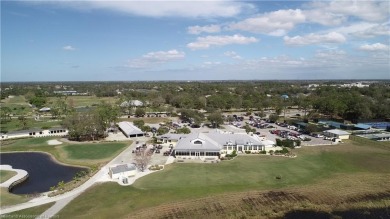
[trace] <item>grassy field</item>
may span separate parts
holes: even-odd
[[[56,203],[53,202],[51,203],[50,203],[22,210],[13,212],[8,214],[2,215],[1,218],[36,218]]]
[[[92,106],[92,105],[101,103],[102,101],[108,103],[114,103],[119,99],[115,97],[105,97],[87,96],[68,96],[66,101],[67,103],[71,103],[75,106],[74,107],[88,106]],[[56,97],[49,97],[48,100],[49,103],[55,103],[56,99]]]
[[[99,144],[93,143],[91,144],[67,145],[62,148],[68,153],[69,160],[70,159],[75,160],[86,160],[103,159],[109,157],[114,153],[121,150],[126,145],[122,143],[101,143]]]
[[[61,125],[61,121],[59,120],[54,120],[47,118],[41,118],[41,120],[37,121],[32,118],[28,118],[27,120],[28,125],[28,129],[40,129],[45,128],[60,127]],[[13,118],[11,121],[4,123],[0,123],[0,128],[2,131],[2,132],[6,131],[8,132],[20,130],[22,129],[22,126],[20,122],[17,118]]]
[[[226,161],[219,164],[173,164],[168,166],[162,171],[144,177],[136,181],[131,187],[121,187],[114,183],[106,183],[93,187],[71,202],[60,214],[73,218],[98,217],[104,218],[106,217],[125,218],[140,212],[140,217],[151,217],[148,212],[160,211],[164,212],[168,209],[182,208],[187,216],[192,215],[190,210],[196,201],[199,210],[205,208],[206,199],[213,202],[222,200],[222,205],[229,205],[230,202],[223,203],[224,199],[233,199],[232,203],[240,203],[243,198],[242,194],[254,194],[271,190],[286,191],[293,191],[306,197],[318,206],[322,206],[322,197],[327,197],[332,200],[342,200],[371,192],[390,191],[390,186],[386,180],[390,178],[390,143],[365,142],[359,139],[347,142],[341,145],[317,147],[304,147],[300,149],[296,149],[294,153],[298,154],[298,158],[291,158],[264,156],[251,156],[239,157],[231,161]],[[329,207],[332,202],[323,206]],[[275,177],[281,175],[281,180]],[[96,203],[92,200],[102,200]],[[270,203],[276,200],[270,199]],[[291,200],[296,199],[295,195]]]
[[[11,178],[17,174],[15,171],[12,171],[0,170],[0,183],[2,183],[6,181]]]
[[[100,165],[109,161],[127,147],[132,142],[119,142],[85,143],[64,143],[60,145],[52,146],[54,145],[48,145],[47,141],[52,139],[56,139],[56,137],[44,137],[42,138],[31,138],[2,141],[1,151],[4,152],[21,151],[25,151],[46,152],[52,155],[59,161],[66,164],[85,166],[91,167],[95,166]]]
[[[0,200],[0,206],[9,206],[21,203],[27,202],[27,201],[31,199],[25,196],[12,194],[13,193],[9,193],[7,188],[0,188],[1,199]]]

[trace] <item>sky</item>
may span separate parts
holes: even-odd
[[[1,1],[1,82],[24,81],[109,81],[182,80],[306,80],[329,79],[390,79],[390,1],[269,1],[197,0],[165,1],[161,0],[125,1],[21,1]]]

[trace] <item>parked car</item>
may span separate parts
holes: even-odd
[[[160,150],[158,149],[154,152],[156,153],[160,153]]]

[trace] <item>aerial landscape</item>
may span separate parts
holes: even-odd
[[[1,1],[0,160],[0,218],[292,218],[390,218],[390,1],[273,1],[195,0],[173,1],[158,0],[136,1],[64,1]]]

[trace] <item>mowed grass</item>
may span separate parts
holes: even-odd
[[[390,176],[390,144],[385,144],[385,148],[370,141],[370,145],[363,147],[353,141],[341,145],[318,147],[306,147],[296,150],[298,158],[291,158],[264,156],[241,156],[231,161],[227,161],[217,164],[187,164],[183,163],[169,165],[162,171],[151,174],[137,180],[132,186],[124,187],[119,186],[115,183],[106,183],[94,186],[78,197],[62,210],[59,214],[63,216],[74,218],[97,217],[104,218],[108,217],[123,218],[139,210],[167,203],[184,201],[199,198],[246,191],[263,191],[273,189],[302,188],[319,184],[325,193],[329,190],[335,192],[335,184],[327,182],[334,177],[347,177],[349,182],[362,182],[360,175],[368,175],[367,180],[364,184],[364,190],[369,190],[370,185],[377,190],[376,184],[370,184],[370,180]],[[359,183],[354,190],[360,191]],[[281,176],[281,179],[276,179],[276,176]]]
[[[17,204],[26,202],[31,199],[25,196],[12,194],[13,193],[9,193],[7,188],[0,188],[0,196],[1,194],[0,205],[1,207],[5,206],[9,206]]]
[[[127,145],[123,143],[101,143],[99,144],[94,143],[90,144],[67,145],[62,148],[68,153],[68,158],[71,159],[77,160],[78,159],[103,159],[107,157],[109,157],[113,154],[122,149]]]
[[[16,175],[17,173],[14,171],[0,170],[0,183],[6,182],[9,179]]]
[[[86,96],[68,96],[66,100],[67,103],[72,103],[74,107],[89,106],[91,106],[95,104],[99,104],[102,102],[111,103],[115,103],[119,99],[115,97],[106,97]],[[55,103],[57,99],[56,97],[50,97],[48,100],[48,102]]]
[[[27,118],[27,128],[30,129],[37,129],[59,127],[61,126],[61,121],[59,120],[54,120],[47,118],[42,118],[41,120],[37,121],[32,118]],[[17,118],[13,118],[11,121],[5,122],[0,123],[0,128],[3,132],[5,131],[10,132],[24,129],[20,122]]]
[[[32,138],[9,140],[2,142],[1,151],[4,152],[30,151],[37,152],[44,152],[48,153],[52,155],[59,161],[66,164],[82,166],[92,167],[100,165],[106,163],[112,159],[122,151],[129,145],[131,144],[131,141],[121,142],[112,142],[90,143],[65,143],[58,145],[48,145],[47,141],[52,139],[56,139],[56,137],[44,137],[40,138]]]
[[[53,203],[50,203],[42,205],[36,207],[28,208],[23,210],[17,211],[7,214],[2,215],[1,217],[4,218],[36,218],[48,209],[55,204],[55,202],[51,202]]]

